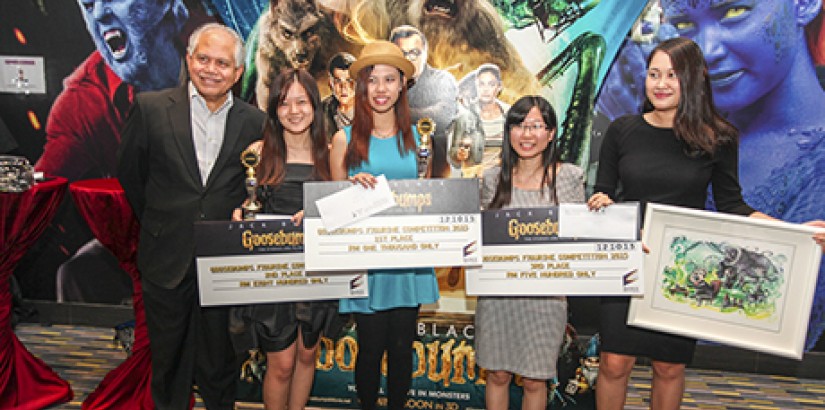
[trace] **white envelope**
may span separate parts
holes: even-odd
[[[387,180],[384,175],[378,175],[376,186],[372,189],[357,184],[317,200],[316,205],[325,228],[331,231],[364,219],[396,205]]]
[[[586,204],[559,204],[559,237],[568,238],[590,238],[599,239],[632,240],[637,239],[639,234],[638,213],[638,204],[614,204],[597,211],[590,211]]]

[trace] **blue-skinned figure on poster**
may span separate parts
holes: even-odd
[[[88,31],[97,49],[64,81],[64,89],[54,103],[46,125],[47,142],[35,168],[48,174],[62,176],[72,180],[112,176],[115,165],[115,153],[120,140],[119,132],[133,95],[137,91],[155,90],[175,86],[181,78],[181,62],[182,50],[175,40],[188,18],[188,10],[181,0],[116,0],[112,1],[90,0],[78,0]]]
[[[700,45],[707,61],[717,107],[741,131],[739,176],[745,200],[752,206],[784,221],[799,222],[825,218],[825,211],[820,202],[825,196],[825,94],[819,83],[805,36],[805,26],[815,19],[822,10],[822,0],[799,1],[781,0],[744,0],[731,2],[713,1],[661,0],[661,4],[667,21],[683,36],[689,37]],[[820,271],[805,348],[813,348],[825,329],[825,265]]]
[[[64,81],[64,87],[52,106],[46,125],[46,141],[42,155],[34,167],[48,175],[67,177],[70,181],[113,176],[116,168],[116,154],[120,141],[120,132],[135,93],[173,87],[183,78],[182,67],[183,45],[177,40],[189,16],[189,11],[182,0],[76,0],[96,49]],[[123,303],[131,296],[131,280],[119,267],[114,256],[80,227],[73,213],[69,213],[54,222],[59,225],[48,251],[56,257],[44,257],[30,269],[45,272],[57,271],[55,298],[61,302]]]
[[[181,0],[150,0],[138,1],[134,0],[104,1],[78,0],[82,9],[87,28],[97,48],[110,68],[124,81],[134,86],[140,91],[166,88],[177,84],[180,77],[181,52],[172,40],[179,35],[180,29],[188,17],[188,11]]]
[[[707,61],[717,109],[740,130],[739,177],[746,203],[772,216],[790,222],[802,222],[825,218],[825,210],[819,201],[825,196],[825,123],[825,94],[818,78],[805,35],[806,26],[816,19],[821,19],[822,1],[759,0],[718,1],[660,0],[664,23],[644,39],[634,38],[627,42],[606,79],[597,104],[597,113],[612,119],[638,110],[642,100],[639,92],[643,79],[635,76],[643,72],[633,68],[642,63],[655,44],[675,35],[690,37],[700,46]],[[825,330],[825,263],[820,269],[805,349],[814,348]],[[652,3],[647,14],[656,14],[659,5]]]

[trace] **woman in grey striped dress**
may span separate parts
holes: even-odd
[[[547,397],[547,381],[556,376],[556,364],[567,320],[567,303],[564,297],[549,296],[545,297],[479,297],[476,314],[476,349],[479,365],[487,370],[486,409],[507,409],[509,402],[509,386],[514,373],[523,376],[523,409],[545,409]],[[482,189],[482,204],[488,209],[542,207],[568,202],[585,202],[583,171],[575,165],[559,162],[555,141],[557,122],[553,107],[541,96],[525,96],[518,100],[507,113],[504,131],[500,166],[485,171]]]

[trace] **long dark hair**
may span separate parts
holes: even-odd
[[[359,71],[356,77],[354,112],[351,135],[345,158],[345,167],[350,168],[355,167],[368,160],[370,136],[373,128],[373,113],[368,98],[368,80],[375,66],[367,66]],[[406,79],[402,72],[398,69],[402,85],[400,94],[394,106],[395,122],[403,137],[398,142],[399,153],[415,150],[416,146],[411,127],[410,110],[407,98],[407,88]]]
[[[287,149],[284,137],[284,128],[278,118],[277,109],[286,98],[289,87],[293,84],[298,84],[303,87],[309,97],[313,110],[313,120],[310,126],[311,154],[313,162],[313,179],[320,180],[331,180],[329,164],[327,140],[324,129],[324,118],[319,91],[315,80],[307,71],[288,68],[280,72],[273,80],[269,90],[269,97],[267,113],[268,118],[264,129],[260,163],[257,167],[258,178],[261,184],[268,185],[277,185],[283,180],[285,173]]]
[[[514,169],[519,159],[518,155],[511,145],[510,136],[513,125],[522,123],[532,108],[538,108],[549,132],[557,132],[557,118],[553,107],[545,98],[535,95],[522,97],[511,106],[506,115],[504,127],[501,153],[500,172],[495,194],[488,208],[493,209],[498,209],[510,204],[512,197],[513,175]],[[542,153],[542,159],[543,171],[541,185],[541,193],[544,194],[544,188],[548,187],[552,202],[557,204],[556,181],[556,165],[559,161],[560,151],[557,146],[558,139],[554,137]]]
[[[686,144],[690,153],[713,155],[720,146],[737,141],[739,134],[738,130],[717,111],[714,104],[710,79],[706,62],[698,45],[688,38],[678,37],[661,42],[648,56],[647,63],[648,68],[654,54],[660,51],[668,55],[680,84],[680,96],[673,127],[675,135]],[[644,105],[644,112],[651,111],[653,107],[646,95]]]

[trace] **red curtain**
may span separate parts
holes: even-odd
[[[9,279],[16,265],[49,224],[64,196],[67,181],[63,178],[56,178],[40,183],[24,193],[0,193],[0,267],[0,409],[40,409],[67,402],[73,398],[73,393],[68,383],[38,358],[34,357],[19,341],[11,328],[11,299]]]
[[[139,234],[139,225],[120,185],[115,178],[77,181],[71,184],[70,191],[79,211],[86,221],[95,237],[116,256],[121,266],[130,276],[133,286],[133,304],[135,319],[134,342],[131,355],[120,365],[108,373],[95,390],[83,401],[82,409],[154,409],[150,388],[151,374],[151,358],[143,306],[140,276],[136,264],[137,249]]]

